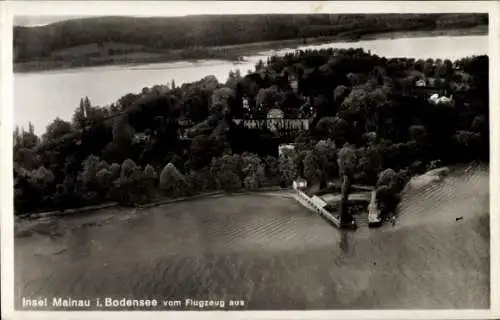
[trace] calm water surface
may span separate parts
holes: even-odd
[[[292,199],[259,195],[243,195],[183,202],[135,213],[130,211],[110,211],[90,216],[72,217],[30,227],[31,233],[15,239],[15,272],[16,297],[62,296],[95,298],[108,296],[141,298],[145,297],[217,299],[245,299],[249,309],[379,308],[402,309],[489,308],[489,172],[481,171],[473,174],[452,176],[444,184],[427,189],[423,192],[406,194],[402,203],[401,216],[396,226],[386,226],[376,230],[362,228],[354,232],[341,233]],[[59,236],[47,237],[48,224],[57,225]]]
[[[244,74],[250,69],[254,69],[255,63],[274,53],[282,54],[294,50],[284,49],[283,50],[263,52],[259,55],[248,57],[246,62],[240,64],[224,61],[208,61],[147,64],[131,66],[113,66],[82,68],[60,71],[53,71],[15,74],[14,81],[14,108],[15,124],[26,127],[30,121],[34,124],[36,132],[40,134],[44,132],[46,125],[57,117],[67,120],[71,119],[72,114],[78,106],[81,97],[88,96],[92,103],[98,105],[105,105],[114,102],[125,94],[141,92],[142,88],[160,84],[170,84],[173,78],[177,85],[187,82],[197,81],[208,75],[214,75],[221,81],[226,81],[229,71],[239,69]],[[343,43],[334,43],[301,47],[301,49],[340,48],[360,47],[379,55],[388,57],[439,58],[446,58],[455,59],[473,55],[488,54],[488,36],[461,36],[453,37],[403,38]]]

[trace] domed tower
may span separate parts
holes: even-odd
[[[274,132],[278,130],[277,126],[279,122],[283,120],[284,116],[284,112],[281,109],[275,108],[272,109],[271,108],[267,114],[267,121],[268,129]]]

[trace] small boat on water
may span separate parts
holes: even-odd
[[[382,223],[383,222],[381,218],[380,217],[380,212],[377,206],[376,201],[376,191],[372,191],[371,195],[371,199],[370,202],[368,206],[368,226],[371,227],[379,227]]]
[[[368,217],[368,226],[371,227],[377,227],[381,226],[383,221],[377,216],[379,215],[371,214],[369,212]]]

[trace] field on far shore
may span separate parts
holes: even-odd
[[[151,208],[138,213],[132,210],[116,211],[106,220],[92,225],[85,216],[59,219],[59,230],[66,230],[54,238],[40,233],[15,238],[16,298],[44,296],[97,297],[108,296],[138,298],[149,297],[165,297],[209,299],[242,299],[247,301],[245,308],[255,310],[286,309],[402,309],[489,308],[489,172],[479,171],[468,175],[456,174],[445,183],[422,192],[407,195],[403,201],[400,219],[395,227],[389,226],[374,230],[364,229],[352,232],[340,232],[292,199],[280,195],[250,194],[200,199]],[[455,221],[456,216],[462,216],[463,220]]]

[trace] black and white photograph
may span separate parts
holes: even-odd
[[[491,54],[492,6],[484,2],[450,5],[434,12],[418,0],[402,4],[377,0],[377,5],[329,2],[230,2],[158,1],[141,6],[135,1],[104,1],[83,13],[84,5],[60,1],[61,13],[40,1],[38,11],[11,2],[11,60],[10,80],[11,104],[3,103],[12,119],[2,117],[3,146],[9,159],[1,171],[12,191],[2,198],[2,236],[2,297],[13,304],[3,309],[2,318],[14,320],[16,312],[27,312],[26,319],[39,312],[60,311],[53,316],[64,318],[64,311],[85,316],[84,312],[181,311],[180,318],[192,313],[271,311],[399,311],[402,319],[412,310],[454,310],[491,312],[493,303],[491,278],[490,163],[493,136],[491,107]],[[7,259],[7,236],[12,251]]]

